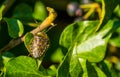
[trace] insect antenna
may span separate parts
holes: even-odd
[[[51,23],[52,27],[51,25],[47,30],[43,31],[46,33],[51,29],[57,25],[58,24]]]

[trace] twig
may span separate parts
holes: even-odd
[[[38,32],[43,30],[51,25],[52,25],[53,22],[57,16],[57,14],[55,10],[53,8],[47,7],[47,9],[49,13],[48,17],[41,23],[38,27],[31,31],[29,32],[32,33],[34,35]],[[24,36],[20,37],[21,38],[11,40],[6,46],[1,49],[0,50],[0,54],[5,51],[9,50],[14,47],[18,45],[22,42],[24,41],[25,36]]]

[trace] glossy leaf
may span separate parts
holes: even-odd
[[[95,66],[91,66],[90,64],[90,67],[87,63],[86,65],[88,65],[89,66],[84,66],[84,67],[86,69],[81,69],[81,67],[84,68],[80,65],[84,65],[84,64],[80,64],[78,60],[80,59],[84,59],[89,61],[90,62],[98,62],[102,60],[103,60],[104,56],[105,56],[106,46],[111,35],[115,29],[119,26],[118,24],[114,24],[114,21],[110,20],[99,32],[95,33],[94,32],[95,28],[91,27],[94,25],[94,26],[97,25],[93,23],[89,23],[89,26],[83,25],[86,26],[83,31],[79,29],[82,27],[83,30],[83,28],[84,27],[80,24],[81,25],[77,25],[77,27],[75,30],[76,24],[69,25],[63,32],[61,36],[63,36],[60,39],[60,44],[64,47],[68,48],[68,51],[62,63],[59,68],[58,73],[58,77],[62,76],[64,77],[68,77],[70,75],[74,77],[74,76],[78,76],[82,74],[83,72],[83,77],[89,77],[87,76],[93,77],[97,77],[95,76],[102,77],[100,76],[105,77],[107,77],[99,68]],[[70,37],[67,38],[68,33],[72,33],[71,30],[72,32],[73,30],[73,34],[69,34]],[[90,70],[86,70],[90,68],[93,69],[94,67],[94,70],[90,72]],[[66,73],[66,75],[62,75],[62,72]],[[75,72],[77,68],[78,69],[80,70],[76,72]],[[68,42],[69,39],[70,41],[72,37],[72,39],[72,41]],[[63,42],[62,40],[66,40],[64,39],[68,40]],[[80,22],[75,22],[77,23],[82,23]],[[83,20],[82,24],[84,22],[85,24],[86,20],[85,23]],[[85,29],[87,31],[84,31]],[[95,72],[96,70],[96,74]],[[89,31],[90,30],[92,31]]]
[[[12,18],[5,18],[6,23],[7,21],[9,35],[13,38],[16,38],[21,37],[24,32],[24,28],[23,25],[20,20]]]
[[[69,44],[69,45],[74,45],[74,47],[73,47],[73,53],[76,52],[79,57],[84,58],[90,61],[90,62],[98,62],[101,61],[104,57],[105,56],[105,51],[106,51],[106,44],[107,44],[108,40],[110,37],[112,31],[111,30],[114,29],[114,27],[116,27],[116,25],[118,26],[118,24],[116,24],[114,25],[114,22],[113,21],[110,21],[105,26],[99,33],[96,34],[92,34],[88,32],[87,33],[83,33],[81,32],[81,34],[80,33],[77,33],[77,31],[79,32],[79,31],[82,31],[82,30],[78,30],[76,31],[76,30],[73,31],[73,33],[76,32],[76,34],[78,34],[76,38],[74,38],[76,35],[68,35],[71,36],[70,40],[71,42],[68,42],[69,41],[69,37],[67,39],[66,37],[68,34],[65,33],[72,33],[70,31],[72,31],[72,30],[69,30],[69,32],[68,31],[67,29],[71,29],[72,28],[72,29],[77,26],[76,25],[72,25],[72,26],[71,25],[66,28],[61,36],[65,36],[60,39],[60,43],[62,46],[64,46],[64,47],[69,47],[67,46]],[[64,40],[65,37],[67,41],[64,41],[64,42],[62,41],[61,40]],[[77,29],[81,27],[81,25],[79,25],[79,27],[77,27]],[[91,32],[93,32],[94,30],[91,29]],[[71,38],[72,38],[73,42],[71,41]],[[93,25],[93,24],[89,24],[89,25]],[[81,42],[81,40],[84,40]],[[91,34],[91,36],[89,34]],[[84,36],[85,34],[86,36]],[[70,28],[70,27],[72,27]],[[81,34],[83,34],[81,35]],[[89,27],[89,26],[88,26]],[[66,31],[67,31],[67,32]],[[84,31],[83,31],[84,32]],[[83,35],[83,36],[82,36]],[[87,37],[86,37],[87,36]],[[89,36],[89,37],[88,36]],[[74,38],[74,39],[73,38]],[[85,39],[86,38],[86,39]],[[68,48],[69,49],[69,48]],[[75,51],[74,51],[75,50]],[[100,55],[100,56],[99,56]]]
[[[35,4],[33,15],[34,18],[42,21],[47,17],[47,13],[46,8],[42,2],[41,1],[37,1]]]
[[[81,42],[85,41],[87,38],[93,34],[94,34],[94,32],[97,26],[96,26],[98,23],[98,21],[83,21],[79,22],[76,22],[66,27],[62,33],[60,37],[60,45],[68,49],[69,51],[69,48],[74,49],[69,52],[73,53],[73,51],[76,52],[76,50],[74,51],[76,44],[79,45],[77,44],[81,44]],[[72,45],[73,48],[71,48]]]
[[[60,37],[60,42],[59,40],[60,45],[61,45],[66,48],[69,48],[71,44],[72,45],[75,41],[75,40],[79,42],[81,42],[87,39],[87,37],[94,33],[95,30],[97,26],[96,25],[100,22],[96,21],[79,21],[81,22],[76,22],[72,24],[71,24],[65,28]]]
[[[31,33],[26,33],[24,43],[28,51],[31,52],[29,47],[31,43],[31,39],[33,38],[33,34]]]
[[[49,77],[47,75],[43,75],[43,72],[38,70],[37,64],[35,59],[25,56],[19,56],[21,57],[17,57],[9,61],[6,65],[5,77]]]
[[[105,56],[106,46],[107,43],[109,38],[110,38],[112,31],[110,30],[115,29],[112,27],[116,26],[115,27],[117,26],[113,24],[115,23],[113,21],[109,21],[104,27],[101,31],[96,34],[94,34],[86,40],[84,42],[80,43],[75,42],[77,43],[75,45],[77,46],[74,46],[74,49],[77,50],[73,52],[75,52],[79,55],[78,56],[86,59],[90,61],[91,62],[98,62],[102,60],[103,60],[104,56]]]

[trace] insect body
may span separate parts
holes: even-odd
[[[44,33],[42,32],[40,32],[35,35],[34,36],[32,40],[31,39],[30,50],[31,51],[30,54],[35,58],[39,58],[44,55],[44,54],[48,48],[49,46],[49,42],[50,44],[48,36]]]

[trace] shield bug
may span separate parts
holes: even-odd
[[[42,32],[38,32],[38,33],[34,35],[31,41],[30,48],[30,54],[35,58],[39,58],[44,55],[44,54],[48,48],[50,43],[49,39],[46,33]]]

